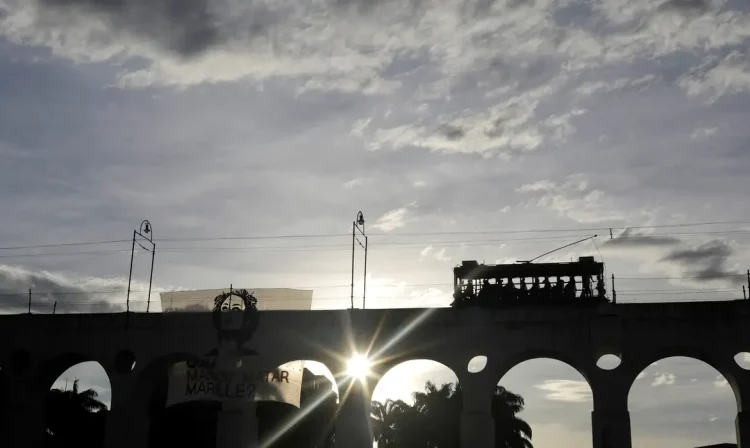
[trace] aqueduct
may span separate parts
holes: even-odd
[[[671,356],[690,356],[713,366],[729,381],[737,401],[736,429],[739,446],[750,446],[750,411],[743,408],[750,400],[750,374],[733,360],[737,353],[750,351],[750,301],[730,302],[627,304],[574,307],[520,307],[492,310],[477,308],[455,309],[448,308],[428,309],[306,311],[260,311],[260,323],[249,345],[258,352],[256,363],[271,368],[299,358],[324,362],[332,372],[343,372],[345,360],[354,351],[367,352],[377,364],[374,372],[383,374],[393,366],[411,359],[432,359],[452,368],[464,387],[460,445],[464,448],[493,448],[494,427],[490,409],[492,392],[500,377],[518,363],[541,356],[567,362],[584,376],[593,391],[592,431],[594,448],[631,448],[628,392],[637,375],[654,361]],[[106,447],[147,447],[149,421],[147,401],[157,373],[173,362],[208,352],[217,343],[211,313],[128,314],[22,315],[0,317],[0,372],[2,376],[2,438],[14,448],[39,446],[44,433],[43,398],[55,379],[70,366],[83,361],[98,361],[107,372],[112,386],[112,410],[107,419]],[[336,446],[344,448],[371,448],[368,416],[371,386],[350,379],[351,393],[341,403],[336,425]],[[611,371],[598,368],[595,361],[605,353],[620,356],[621,364]],[[487,367],[477,373],[468,373],[468,361],[479,354],[488,357]]]

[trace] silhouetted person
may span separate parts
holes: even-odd
[[[479,306],[486,307],[492,305],[492,285],[490,284],[488,279],[484,279],[482,284],[482,288],[477,296]]]
[[[540,290],[539,278],[538,277],[534,277],[532,285],[529,291],[529,300],[533,302],[535,302],[539,300]]]
[[[586,275],[584,275],[582,280],[583,286],[582,284],[582,289],[580,297],[583,298],[590,298],[593,296],[591,288],[591,280],[590,276]]]
[[[568,283],[565,287],[564,294],[566,300],[574,300],[576,297],[576,284],[575,277],[571,276]]]
[[[596,287],[597,291],[597,296],[600,300],[605,298],[606,290],[605,290],[603,277],[599,274],[597,277],[597,283]]]
[[[541,301],[548,301],[552,296],[552,290],[553,290],[552,286],[548,277],[545,277],[539,296]]]
[[[503,288],[504,295],[507,302],[513,302],[517,300],[518,295],[512,278],[509,278],[507,284]]]
[[[474,288],[473,281],[469,280],[466,285],[464,291],[464,297],[463,301],[466,306],[473,305],[475,302],[476,296],[474,293]]]
[[[529,294],[528,293],[528,288],[526,284],[526,279],[521,277],[520,282],[520,287],[518,291],[518,300],[526,302],[528,299]]]
[[[551,295],[553,300],[558,300],[563,298],[563,293],[565,285],[561,277],[557,277],[556,285],[554,287],[552,291],[552,295]]]

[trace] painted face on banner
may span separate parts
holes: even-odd
[[[245,306],[243,300],[237,297],[229,296],[221,305],[221,326],[223,330],[238,330],[242,327],[245,309]]]

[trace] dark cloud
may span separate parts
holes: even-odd
[[[465,131],[460,127],[456,125],[450,124],[443,124],[438,128],[437,132],[442,136],[451,141],[455,141],[460,140],[465,136]]]
[[[661,260],[674,263],[683,269],[689,276],[694,277],[698,280],[710,281],[719,279],[732,281],[737,284],[743,284],[744,280],[740,272],[735,271],[725,268],[729,258],[733,253],[733,249],[729,245],[722,241],[714,240],[692,248],[682,248],[673,250]]]
[[[667,12],[668,10],[690,15],[700,15],[706,13],[710,8],[710,2],[707,0],[670,0],[658,6],[659,11]]]
[[[120,311],[122,307],[112,302],[125,300],[120,292],[110,293],[103,291],[91,291],[71,283],[60,277],[47,272],[35,272],[12,266],[0,265],[0,314],[16,314],[28,312],[29,290],[31,290],[31,312],[39,314],[51,314],[57,301],[55,313],[103,313]],[[110,285],[109,291],[114,290]]]
[[[677,245],[683,242],[679,239],[674,237],[657,235],[646,235],[634,233],[633,234],[632,229],[626,229],[616,238],[607,240],[603,245],[607,247],[628,248],[664,247]]]
[[[140,38],[144,38],[155,43],[164,49],[184,57],[195,56],[218,44],[222,43],[225,39],[220,29],[221,25],[216,15],[211,12],[210,0],[38,0],[41,6],[49,12],[53,13],[52,17],[46,17],[47,20],[55,20],[54,13],[62,11],[95,15],[101,17],[111,25],[114,31],[123,31]]]

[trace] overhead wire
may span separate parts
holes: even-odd
[[[454,231],[406,233],[371,233],[367,236],[385,236],[398,238],[402,237],[452,235],[462,235],[540,233],[585,232],[610,230],[672,228],[699,227],[713,225],[727,225],[750,224],[748,220],[738,220],[734,221],[715,221],[671,224],[609,227],[529,229],[501,230]],[[347,237],[349,233],[322,233],[318,234],[257,235],[213,237],[164,238],[154,239],[154,242],[194,242],[244,240],[254,240],[314,238]],[[0,247],[0,250],[13,250],[94,245],[122,243],[130,242],[132,240],[107,240],[103,241],[94,241],[32,245]],[[750,229],[709,232],[697,232],[697,234],[746,233],[750,233]],[[687,232],[688,235],[694,232]]]

